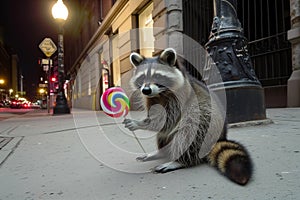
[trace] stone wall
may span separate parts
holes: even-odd
[[[170,47],[174,48],[179,54],[183,54],[183,38],[182,33],[183,29],[182,8],[182,0],[153,0],[154,6],[153,14],[154,25],[155,47],[155,54],[156,54],[163,49]]]
[[[292,45],[292,60],[293,72],[289,80],[288,81],[288,86],[287,103],[288,107],[299,107],[300,105],[300,1],[298,0],[290,0],[290,7],[291,25],[291,29],[288,33],[288,38]]]
[[[89,109],[96,108],[95,95],[99,84],[100,76],[99,59],[99,55],[96,53],[91,53],[93,54],[89,54],[82,64],[78,72],[73,86],[73,94],[72,103],[73,107],[80,108]]]

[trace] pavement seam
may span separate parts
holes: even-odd
[[[228,124],[228,128],[241,128],[253,126],[257,126],[266,125],[272,124],[275,122],[271,119],[267,118],[268,119],[258,120],[249,121],[234,123]]]
[[[17,125],[13,127],[10,127],[0,132],[0,136],[6,137],[4,136],[9,136],[10,133],[20,126],[21,125]]]
[[[13,138],[9,137],[0,137],[0,150],[4,148]]]
[[[91,126],[77,127],[71,128],[59,130],[52,131],[40,133],[37,135],[43,134],[47,134],[58,133],[63,132],[70,131],[78,129],[82,129],[95,127],[102,126],[100,125],[89,125]]]
[[[7,128],[0,132],[0,135],[5,133],[6,132],[10,129],[12,128],[10,127]]]
[[[7,150],[5,150],[10,152],[6,154],[2,160],[0,160],[0,169],[2,166],[9,157],[13,154],[15,150],[19,145],[22,140],[23,140],[24,136],[16,138],[13,139],[1,149],[3,151],[4,148],[7,148],[8,145],[12,143],[14,139],[15,139],[19,140],[11,147]]]
[[[7,130],[6,135],[8,135],[13,131],[19,127],[19,125],[17,125],[13,127],[8,131]]]
[[[96,127],[107,126],[116,125],[116,123],[106,123],[108,124],[93,125],[87,126],[77,127],[65,129],[52,131],[41,133],[38,134],[47,134],[58,133],[62,132],[75,130],[78,129],[83,129]]]
[[[66,129],[58,130],[46,132],[36,134],[34,135],[46,134],[60,133],[61,132],[72,131],[78,129],[83,129],[95,127],[108,126],[116,125],[116,123],[108,123],[106,124],[94,125],[79,127],[70,128]],[[19,124],[18,126],[14,127],[10,129],[10,128],[3,130],[5,131],[0,132],[0,137],[12,137],[8,135],[10,134],[10,133],[17,128],[18,128]],[[33,135],[29,135],[32,136],[33,136]]]

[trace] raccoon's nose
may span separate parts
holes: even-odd
[[[144,95],[148,95],[152,93],[152,91],[150,87],[145,87],[142,89],[142,92]]]

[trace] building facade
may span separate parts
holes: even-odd
[[[101,95],[106,88],[114,86],[121,86],[129,92],[129,81],[132,72],[128,57],[133,50],[147,56],[155,55],[166,47],[174,47],[179,54],[189,58],[193,62],[202,65],[203,60],[201,56],[191,54],[189,49],[194,48],[187,40],[192,40],[203,46],[207,43],[211,29],[213,17],[213,0],[154,0],[150,1],[140,0],[100,0],[96,1],[86,0],[70,6],[74,13],[70,23],[65,26],[65,62],[70,80],[68,86],[67,93],[73,107],[100,110],[99,100]],[[290,12],[290,2],[285,0],[240,0],[238,4],[238,16],[244,30],[244,34],[249,41],[248,47],[256,74],[264,89],[266,103],[266,107],[283,107],[287,106],[288,81],[293,71],[297,70],[297,47],[299,35],[294,35],[292,39],[292,46],[287,35],[291,28],[291,14],[293,29],[298,30],[299,9],[298,1],[290,0],[298,12]],[[191,69],[191,73],[197,77],[199,70]]]
[[[11,63],[10,56],[7,50],[2,42],[0,44],[0,101],[3,100],[5,100],[7,95],[8,90],[11,86],[11,75],[10,77],[11,71]]]
[[[15,94],[18,94],[18,76],[19,72],[18,67],[18,62],[19,62],[17,54],[14,53],[9,47],[5,45],[5,42],[3,38],[3,33],[0,29],[0,100],[4,100]]]

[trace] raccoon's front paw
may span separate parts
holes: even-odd
[[[130,119],[126,119],[122,122],[125,126],[125,128],[127,128],[131,131],[133,131],[139,129],[139,126],[137,121],[135,120]]]
[[[183,168],[184,166],[181,164],[175,161],[170,161],[172,162],[169,162],[159,165],[153,169],[153,172],[156,173],[165,173],[179,169]]]
[[[145,154],[145,155],[137,157],[136,160],[140,162],[144,162],[148,161],[149,156],[147,155],[149,154]]]

